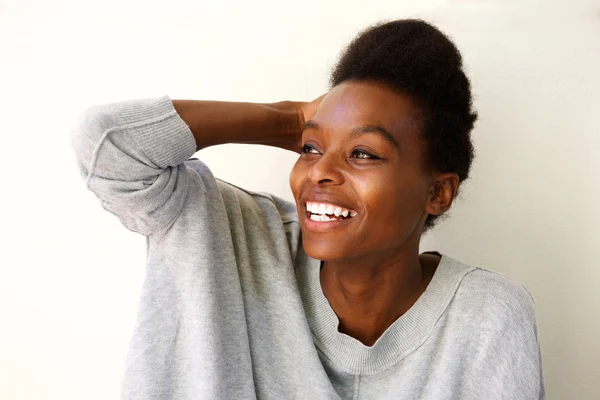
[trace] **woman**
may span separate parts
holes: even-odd
[[[461,183],[467,179],[474,154],[470,135],[476,116],[471,107],[470,83],[463,71],[461,57],[453,43],[434,27],[420,20],[401,20],[375,25],[360,33],[345,51],[331,76],[331,91],[311,102],[282,102],[270,104],[175,100],[166,96],[90,107],[71,136],[81,174],[104,208],[117,216],[126,228],[147,236],[147,268],[136,328],[129,353],[122,394],[125,399],[538,399],[545,397],[533,299],[523,286],[497,273],[466,264],[438,252],[419,253],[420,238],[449,209]],[[191,156],[201,148],[224,143],[268,144],[301,153],[289,177],[296,205],[266,193],[254,193],[215,178],[205,164]]]

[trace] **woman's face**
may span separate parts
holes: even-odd
[[[335,87],[325,96],[312,120],[308,122],[302,136],[303,151],[290,174],[290,185],[296,202],[305,250],[308,255],[319,260],[342,260],[399,249],[411,237],[420,237],[423,224],[427,215],[425,208],[433,178],[423,170],[422,154],[424,150],[416,120],[418,111],[409,98],[392,91],[382,84],[374,82],[351,82],[347,81]],[[338,212],[348,210],[348,216],[335,217],[335,208]],[[330,211],[327,217],[319,215],[324,212]],[[312,210],[307,212],[307,203]]]

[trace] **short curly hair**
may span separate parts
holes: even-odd
[[[377,23],[362,30],[343,51],[338,62],[333,68],[330,79],[330,89],[347,80],[363,81],[368,80],[378,81],[399,92],[408,95],[420,109],[419,123],[425,145],[424,164],[425,171],[452,172],[458,174],[461,183],[468,179],[475,153],[470,135],[478,116],[472,108],[472,98],[470,82],[463,70],[462,57],[454,43],[436,27],[420,19],[404,19]],[[433,228],[439,216],[429,214],[426,220],[423,233]]]

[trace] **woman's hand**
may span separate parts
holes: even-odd
[[[322,100],[327,93],[326,93],[309,102],[300,102],[298,108],[299,130],[297,137],[297,139],[292,146],[287,149],[300,153],[301,153],[302,142],[301,144],[302,134],[306,122],[312,119],[316,112]]]
[[[300,110],[302,118],[301,123],[301,127],[303,131],[304,128],[304,124],[308,121],[313,118],[322,100],[326,96],[327,92],[319,97],[309,102],[300,103]]]

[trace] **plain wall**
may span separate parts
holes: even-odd
[[[76,170],[67,135],[79,113],[94,104],[169,94],[173,98],[268,102],[284,100],[311,100],[327,90],[328,74],[343,47],[361,29],[378,20],[420,16],[436,24],[455,40],[465,59],[480,117],[473,134],[477,155],[471,175],[450,212],[450,218],[423,238],[421,251],[437,250],[466,262],[503,273],[526,285],[536,302],[548,399],[599,399],[597,385],[600,380],[600,270],[599,266],[600,230],[600,160],[600,4],[596,1],[449,1],[223,1],[209,2],[107,1],[91,3],[77,0],[46,1],[0,3],[0,90],[3,229],[0,278],[0,399],[117,399],[145,267],[145,237],[125,229],[114,216],[103,210]],[[249,189],[271,192],[292,200],[287,178],[297,154],[261,146],[224,145],[203,150],[196,155],[208,164],[216,176]]]

